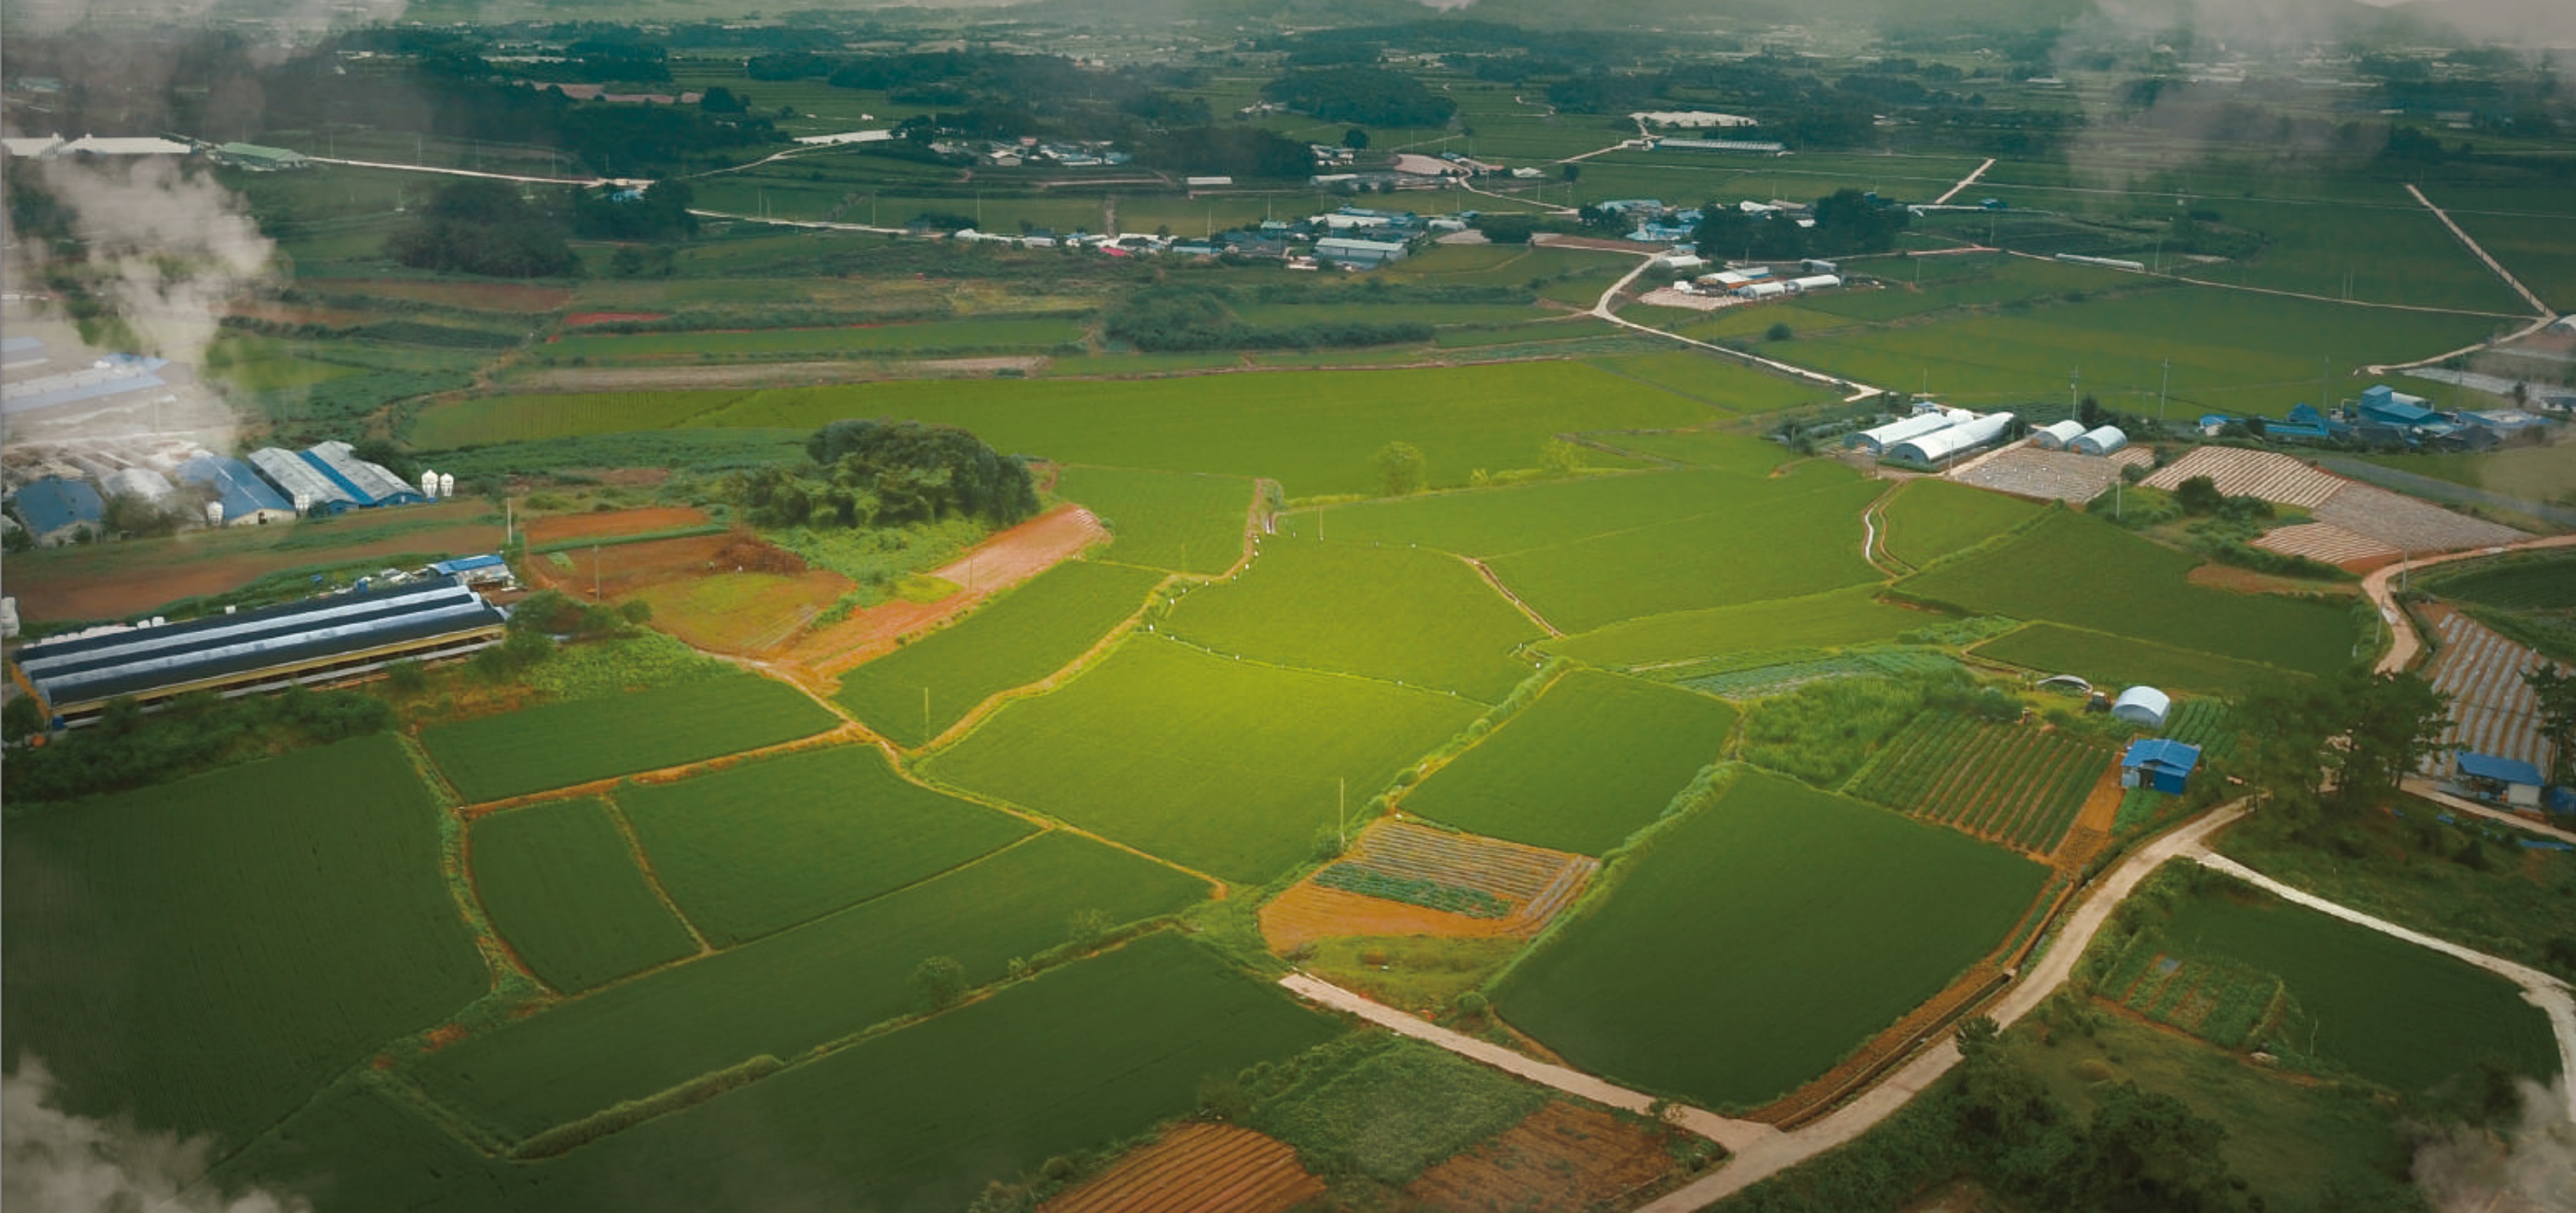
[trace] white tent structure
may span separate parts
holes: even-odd
[[[2008,432],[2015,415],[2009,412],[1996,412],[1930,432],[1893,445],[1885,453],[1887,458],[1929,465],[1987,446],[2001,439]]]
[[[2033,445],[2044,450],[2062,450],[2073,440],[2087,432],[2080,422],[2069,419],[2034,429],[2031,434]]]
[[[2099,456],[2110,454],[2128,446],[2128,438],[2124,432],[2115,426],[2105,425],[2089,431],[2068,442],[2066,449],[2076,454]]]
[[[1973,419],[1974,414],[1958,409],[1935,409],[1911,415],[1890,423],[1852,434],[1846,438],[1845,447],[1865,449],[1875,454],[1884,454],[1891,445]]]
[[[2170,699],[2166,694],[2155,688],[2141,685],[2128,688],[2113,702],[2112,713],[2116,718],[2151,729],[2162,729],[2170,710]]]

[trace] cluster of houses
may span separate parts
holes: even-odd
[[[1728,296],[1747,301],[1758,301],[1839,288],[1846,284],[1835,262],[1810,258],[1791,266],[1752,265],[1736,266],[1674,281],[1672,289],[1682,294]],[[1657,259],[1657,267],[1681,273],[1702,268],[1709,263],[1695,255],[1677,251]]]
[[[1033,136],[1023,136],[1015,140],[990,141],[982,149],[950,144],[933,144],[931,150],[945,154],[973,155],[983,164],[993,167],[1051,166],[1065,168],[1093,168],[1125,165],[1132,161],[1131,153],[1115,150],[1105,141],[1043,140]]]
[[[331,440],[299,451],[263,447],[240,459],[219,455],[183,438],[13,443],[0,457],[0,484],[7,513],[0,516],[0,529],[23,530],[36,546],[58,546],[106,537],[108,501],[122,496],[177,517],[184,525],[223,526],[264,525],[358,510],[424,503],[454,493],[454,475],[424,471],[416,486],[379,464],[356,457],[350,444]]]
[[[1035,229],[1015,234],[985,232],[969,228],[947,234],[956,241],[1006,244],[1019,247],[1085,249],[1113,257],[1149,255],[1202,256],[1228,255],[1283,260],[1292,269],[1317,269],[1326,266],[1364,270],[1404,258],[1427,240],[1467,229],[1464,219],[1355,207],[1346,207],[1294,221],[1273,220],[1199,237],[1138,233],[1112,235]]]
[[[2486,450],[2507,445],[2547,441],[2553,418],[2515,408],[2442,411],[2434,409],[2426,398],[2376,384],[2329,413],[2304,403],[2294,406],[2286,419],[2241,418],[2223,414],[2205,414],[2197,422],[2204,434],[2216,436],[2235,426],[2272,441],[2303,443],[2329,442],[2379,448],[2453,452]]]

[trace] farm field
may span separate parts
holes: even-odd
[[[1188,876],[1086,838],[1058,832],[1037,836],[975,864],[767,938],[651,974],[467,1037],[409,1064],[410,1075],[432,1099],[510,1143],[766,1054],[784,1061],[916,1009],[908,977],[923,959],[946,955],[962,963],[970,986],[1000,980],[1010,958],[1029,957],[1068,941],[1068,919],[1089,910],[1119,924],[1172,911],[1203,895],[1206,886]]]
[[[1764,773],[1745,770],[1721,799],[1655,836],[1608,877],[1615,894],[1590,905],[1500,981],[1494,1003],[1508,1020],[1580,1068],[1718,1109],[1757,1107],[1822,1074],[1997,946],[2042,887],[2045,868],[1958,834]],[[1669,1041],[1710,1041],[1708,1048],[1675,1050]]]
[[[2185,276],[2208,281],[2258,286],[2328,297],[2507,314],[2525,313],[2527,305],[2460,245],[2430,212],[2394,185],[2381,187],[2368,201],[2349,200],[2328,204],[2230,199],[2216,204],[2227,224],[2263,232],[2268,243],[2250,261],[2184,270]]]
[[[468,804],[704,760],[803,738],[829,729],[835,722],[831,714],[791,686],[752,675],[727,675],[650,691],[546,706],[427,728],[420,741]]]
[[[2557,1075],[2557,1051],[2546,1020],[2509,982],[2440,953],[2285,902],[2227,879],[2215,879],[2182,903],[2160,932],[2144,932],[2112,973],[2161,967],[2136,960],[2141,951],[2182,959],[2181,972],[2229,968],[2278,977],[2296,1006],[2276,1029],[2280,1043],[2418,1097],[2495,1057],[2512,1072],[2547,1080]]]
[[[2041,507],[2014,497],[1975,489],[1938,479],[1926,478],[1908,481],[1888,498],[1881,511],[1884,552],[1907,565],[1920,568],[2006,532],[2038,515]]]
[[[2044,620],[2311,674],[2329,674],[2351,661],[2357,637],[2350,610],[2343,606],[2264,595],[2240,594],[2189,584],[2183,580],[2197,561],[2193,556],[2147,542],[2104,521],[2063,511],[2044,520],[2009,543],[1900,581],[1896,589],[1911,597],[2014,618]]]
[[[1304,1167],[1293,1148],[1256,1131],[1230,1125],[1194,1122],[1172,1129],[1155,1142],[1133,1150],[1099,1174],[1047,1201],[1046,1213],[1120,1213],[1171,1201],[1202,1213],[1282,1213],[1326,1192],[1326,1185]]]
[[[2110,752],[2033,726],[1988,724],[1951,712],[1927,712],[1890,740],[1872,764],[1849,787],[1850,794],[2026,852],[2043,855],[2055,851],[2115,756]]]
[[[1519,713],[1404,796],[1399,806],[1406,813],[1515,842],[1597,856],[1617,848],[1639,829],[1655,821],[1700,770],[1716,760],[1737,717],[1733,708],[1712,697],[1608,674],[1580,670],[1564,676]]]
[[[2512,556],[2497,560],[2466,562],[2421,578],[2427,592],[2452,600],[2506,609],[2576,609],[2576,553],[2546,552]]]
[[[539,978],[558,990],[572,994],[699,951],[699,943],[662,902],[637,864],[634,852],[608,806],[594,798],[540,804],[477,819],[468,830],[473,886],[496,930]]]
[[[2576,500],[2576,443],[2542,447],[2508,448],[2480,454],[2438,455],[2376,455],[2359,457],[2380,466],[2533,501],[2566,503]]]
[[[1220,655],[1293,667],[1343,673],[1448,691],[1482,703],[1497,702],[1531,674],[1531,662],[1513,655],[1518,647],[1545,635],[1462,560],[1424,549],[1273,538],[1242,573],[1218,584],[1182,587],[1162,632]]]
[[[1359,831],[1350,848],[1334,861],[1260,907],[1261,931],[1273,950],[1284,954],[1323,939],[1402,935],[1455,938],[1535,935],[1576,897],[1599,864],[1592,859],[1471,834],[1449,832],[1401,820],[1380,820]]]
[[[1597,433],[1586,436],[1593,442],[1657,459],[1697,467],[1706,467],[1759,476],[1798,458],[1791,450],[1766,440],[1730,431],[1702,430]]]
[[[373,736],[202,775],[162,787],[59,806],[12,805],[0,858],[8,976],[0,997],[15,1065],[39,1059],[58,1081],[63,1110],[240,1143],[296,1109],[316,1090],[390,1040],[425,1028],[486,991],[492,981],[440,872],[439,812],[395,737]]]
[[[2285,671],[2247,661],[2051,623],[2031,624],[1976,646],[1975,655],[2046,674],[2071,673],[2112,691],[2139,683],[2169,689],[2235,696],[2281,680]]]
[[[948,729],[993,695],[1046,678],[1071,663],[1141,608],[1163,574],[1123,565],[1078,560],[1059,565],[986,604],[965,618],[844,673],[834,699],[883,736],[903,746],[918,747]]]
[[[1568,1100],[1554,1100],[1523,1122],[1426,1171],[1406,1192],[1430,1207],[1450,1213],[1478,1213],[1528,1206],[1549,1209],[1584,1208],[1634,1192],[1672,1170],[1675,1160],[1650,1130]]]
[[[1241,374],[1132,381],[1036,380],[895,381],[842,387],[768,390],[688,421],[689,426],[810,428],[843,416],[899,415],[968,428],[997,448],[1071,463],[1274,477],[1293,495],[1375,491],[1381,478],[1372,456],[1389,441],[1408,441],[1425,453],[1430,484],[1463,485],[1472,470],[1536,466],[1539,444],[1553,434],[1594,429],[1687,426],[1708,421],[1707,406],[1573,362],[1533,362],[1456,368]]]
[[[1600,665],[1639,668],[1749,650],[1847,645],[1891,640],[1907,632],[1940,624],[1945,617],[1882,602],[1876,586],[1858,586],[1814,595],[1634,619],[1573,636],[1540,642],[1541,651]]]
[[[1050,349],[1082,342],[1090,326],[1085,321],[1069,319],[978,319],[820,328],[776,328],[753,331],[702,331],[629,334],[580,334],[559,338],[545,347],[547,353],[561,359],[583,358],[602,364],[695,361],[703,357],[738,358],[831,357],[855,354],[913,354],[1020,349]]]
[[[2576,216],[2492,215],[2469,210],[2450,210],[2454,221],[2530,289],[2563,314],[2576,308]],[[2450,191],[2437,188],[2428,190],[2426,195],[2449,210],[2446,198]]]
[[[420,411],[405,435],[414,446],[427,450],[666,428],[720,408],[750,394],[743,390],[672,390],[573,394],[501,395],[438,402]]]
[[[1589,359],[1592,365],[1629,379],[1657,386],[1734,414],[1754,414],[1831,401],[1832,394],[1789,378],[1758,371],[1714,355],[1684,351]]]
[[[836,1051],[707,1102],[608,1137],[557,1159],[528,1163],[499,1162],[473,1152],[367,1084],[345,1083],[220,1173],[229,1182],[257,1181],[313,1192],[323,1213],[360,1213],[395,1208],[522,1213],[631,1207],[640,1189],[687,1207],[791,1208],[854,1200],[885,1208],[963,1208],[990,1182],[1035,1170],[1046,1158],[1098,1147],[1188,1110],[1203,1079],[1285,1059],[1340,1034],[1341,1028],[1167,931],[1049,973],[934,1019]],[[778,1158],[810,1159],[812,1165],[780,1166]]]
[[[2436,605],[2420,609],[2420,618],[2438,650],[2421,672],[2436,689],[2452,697],[2449,707],[2450,727],[2444,730],[2440,747],[2456,746],[2487,755],[2527,762],[2547,772],[2552,750],[2537,694],[2523,678],[2526,671],[2554,665],[2562,675],[2571,671],[2463,614]],[[2422,763],[2426,769],[2447,769],[2449,764],[2438,749]]]
[[[1861,482],[1845,468],[1818,463],[1802,464],[1781,479],[1765,477],[1777,458],[1752,466],[1731,470],[1699,469],[1554,479],[1469,493],[1446,493],[1327,506],[1320,510],[1324,537],[1338,541],[1418,545],[1467,556],[1489,559],[1713,513],[1730,513],[1778,499]],[[1297,514],[1281,517],[1281,533],[1311,536],[1317,525],[1315,515]],[[1763,445],[1736,435],[1712,434],[1710,439],[1722,446]],[[1857,509],[1853,548],[1857,551]]]
[[[1083,466],[1063,469],[1056,487],[1056,493],[1089,509],[1116,536],[1112,548],[1099,559],[1168,571],[1211,575],[1228,571],[1242,556],[1246,518],[1255,487],[1244,478]]]
[[[744,942],[938,875],[1027,836],[1036,827],[1001,812],[939,793],[900,778],[875,747],[851,745],[802,751],[753,761],[676,782],[621,786],[614,794],[656,875],[680,910],[717,947]]]
[[[1384,1184],[1401,1185],[1478,1140],[1506,1131],[1547,1103],[1544,1089],[1467,1058],[1397,1035],[1354,1038],[1341,1047],[1362,1056],[1343,1065],[1319,1065],[1281,1093],[1256,1103],[1250,1123],[1314,1156],[1345,1159],[1355,1172]]]
[[[1362,805],[1407,765],[1481,716],[1478,705],[1457,697],[1344,676],[1283,669],[1217,657],[1156,636],[1131,636],[1110,659],[1061,690],[1012,704],[954,746],[927,760],[920,771],[935,781],[1016,803],[1229,881],[1261,884],[1308,855],[1317,833],[1335,822],[1336,780],[1346,780],[1353,820],[1365,814]]]

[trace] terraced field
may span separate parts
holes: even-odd
[[[1889,741],[1870,767],[1852,781],[1851,794],[2024,851],[2043,856],[2054,851],[2115,756],[2110,752],[2033,726],[1990,724],[1952,713],[1929,712]]]
[[[2547,771],[2550,753],[2535,694],[2523,680],[2523,673],[2547,662],[2542,656],[2489,630],[2463,614],[2444,610],[2432,614],[2432,633],[2440,649],[2424,673],[2436,688],[2452,696],[2450,714],[2454,723],[2443,735],[2442,746],[2424,759],[2428,773],[2448,770],[2447,747],[2456,746],[2489,755],[2529,762]],[[2561,673],[2576,673],[2560,665]]]
[[[2272,503],[2313,510],[2352,482],[2279,452],[2211,446],[2193,448],[2176,461],[2148,475],[2141,484],[2171,492],[2188,479],[2208,476],[2221,494],[2228,496],[2253,496]]]
[[[1598,665],[1641,669],[1750,650],[1856,644],[1894,639],[1907,632],[1944,622],[1941,616],[1880,601],[1877,586],[1859,586],[1822,594],[1653,616],[1618,623],[1578,635],[1541,642],[1538,649]]]
[[[1284,952],[1316,939],[1346,936],[1414,934],[1479,936],[1535,934],[1576,898],[1600,862],[1589,857],[1391,820],[1371,824],[1343,857],[1261,907],[1262,932],[1273,948]]]

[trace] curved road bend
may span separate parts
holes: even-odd
[[[1614,299],[1653,266],[1658,250],[1637,250],[1643,258],[1638,266],[1607,289],[1590,310],[1591,315],[1634,331],[1678,342],[1813,383],[1850,391],[1844,402],[1851,403],[1888,394],[1885,389],[1719,345],[1690,338],[1628,320],[1616,314],[1611,305]]]
[[[2435,555],[2385,566],[2366,575],[2361,589],[2392,631],[2392,645],[2373,668],[2374,673],[2386,674],[2406,670],[2423,648],[2410,618],[2396,605],[2390,585],[2402,573],[2438,564],[2501,553],[2576,545],[2576,534],[2542,537],[2513,544]]]

